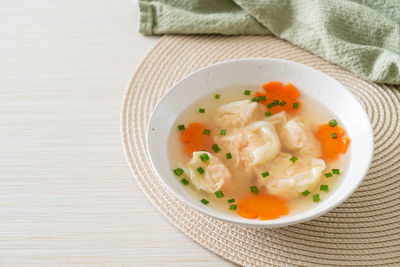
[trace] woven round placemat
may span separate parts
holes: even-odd
[[[123,103],[121,118],[122,135],[125,153],[134,176],[147,196],[163,215],[188,236],[204,247],[230,261],[244,266],[342,266],[346,265],[369,266],[400,266],[400,90],[394,86],[383,86],[367,82],[340,68],[287,42],[272,37],[260,36],[164,36],[143,61],[127,90]],[[201,67],[224,60],[244,57],[265,57],[280,58],[298,62],[311,66],[335,78],[351,91],[362,103],[372,122],[375,138],[375,151],[372,165],[367,176],[357,191],[345,202],[324,216],[302,224],[278,229],[266,229],[248,228],[219,221],[201,214],[189,208],[173,197],[159,181],[151,166],[147,152],[145,139],[148,120],[153,109],[166,90],[183,77]]]

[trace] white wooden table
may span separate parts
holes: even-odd
[[[0,266],[19,266],[23,265],[52,266],[74,265],[109,266],[131,265],[140,266],[231,266],[231,264],[204,249],[185,236],[167,221],[147,200],[131,174],[123,154],[120,133],[120,106],[125,89],[141,60],[157,41],[159,37],[145,37],[138,33],[138,4],[129,0],[36,0],[0,0]]]

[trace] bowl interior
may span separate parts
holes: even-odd
[[[284,60],[261,58],[252,58],[227,61],[206,67],[191,74],[173,86],[160,101],[153,112],[149,123],[147,139],[148,151],[155,170],[159,178],[168,189],[179,199],[191,207],[208,215],[230,222],[251,226],[280,227],[305,221],[322,215],[342,202],[358,187],[368,170],[373,154],[373,135],[371,125],[368,117],[361,105],[347,89],[337,81],[329,76],[310,67],[297,63]],[[307,97],[319,102],[336,115],[344,126],[351,141],[348,167],[335,191],[331,193],[327,199],[310,209],[298,214],[290,215],[274,220],[265,221],[245,219],[219,212],[205,206],[191,196],[181,185],[179,181],[173,174],[168,161],[167,147],[169,134],[174,123],[178,116],[198,99],[207,95],[219,89],[240,84],[262,84],[272,80],[280,81],[285,84],[291,82]]]

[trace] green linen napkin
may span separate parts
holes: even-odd
[[[140,32],[147,35],[158,34],[223,34],[227,35],[250,34],[264,35],[271,34],[295,44],[345,68],[354,73],[368,80],[375,82],[393,84],[400,84],[400,0],[395,0],[139,0],[140,16]]]

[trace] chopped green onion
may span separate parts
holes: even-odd
[[[208,161],[209,159],[209,157],[207,153],[204,153],[200,155],[200,159],[204,162]]]
[[[327,123],[332,127],[334,127],[338,124],[336,120],[334,119],[331,120]]]
[[[221,150],[217,144],[213,144],[212,147],[213,151],[217,153],[217,152],[221,151]]]
[[[272,115],[271,112],[268,111],[264,113],[266,117],[270,117]]]
[[[332,173],[335,174],[340,175],[340,169],[332,169]]]
[[[216,191],[215,194],[217,198],[223,198],[224,196],[223,192],[220,190],[221,191]]]
[[[313,201],[315,202],[319,202],[320,200],[319,194],[314,194],[313,197]]]
[[[220,94],[216,94],[215,97],[215,99],[219,99],[221,95]]]
[[[182,124],[183,125],[178,125],[178,130],[185,130],[185,126]]]
[[[176,174],[175,175],[179,176],[184,173],[183,169],[179,168],[176,169],[172,171]]]
[[[252,186],[251,185],[250,190],[253,194],[257,194],[258,192],[258,188],[256,186]]]
[[[197,170],[200,174],[203,174],[205,172],[203,168],[202,167],[198,167]]]
[[[205,205],[206,205],[210,202],[209,201],[205,199],[201,199],[201,202]]]
[[[232,199],[228,199],[227,202],[230,203],[234,203],[235,201],[235,199],[233,197]]]
[[[306,196],[310,194],[310,191],[308,190],[306,190],[300,194],[304,195],[302,196]]]
[[[231,159],[232,157],[232,155],[229,151],[227,154],[226,152],[226,157],[227,159]]]
[[[320,185],[320,191],[329,191],[328,185]]]
[[[258,102],[259,100],[256,98],[255,98],[250,99],[254,102]]]
[[[231,204],[229,208],[229,210],[236,210],[237,209],[237,205],[233,204]]]
[[[287,103],[288,102],[282,101],[281,101],[279,105],[281,106],[285,106]]]
[[[182,178],[181,180],[182,184],[187,185],[189,184],[189,182],[186,178]]]
[[[210,135],[211,131],[208,129],[204,129],[203,132],[203,134],[208,135]]]
[[[266,101],[266,96],[261,95],[259,96],[258,97],[258,101]]]
[[[296,109],[299,107],[299,103],[298,102],[294,102],[293,104],[293,108]]]
[[[275,106],[279,105],[279,100],[274,100],[266,106],[269,108],[271,108]]]
[[[331,133],[332,139],[336,139],[337,138],[337,134],[336,133],[332,133],[332,135]]]
[[[222,136],[226,135],[227,131],[226,129],[222,129],[220,132],[221,137]]]
[[[199,113],[205,113],[205,109],[203,108],[199,108]]]
[[[251,91],[249,90],[245,90],[244,93],[244,95],[250,95],[251,93]]]
[[[324,174],[326,178],[332,177],[333,176],[332,173],[328,172],[330,173],[326,173]]]
[[[298,158],[294,156],[292,156],[289,160],[293,162],[294,164],[298,159]]]
[[[266,172],[261,173],[261,176],[264,178],[270,175],[268,171],[264,171]]]

